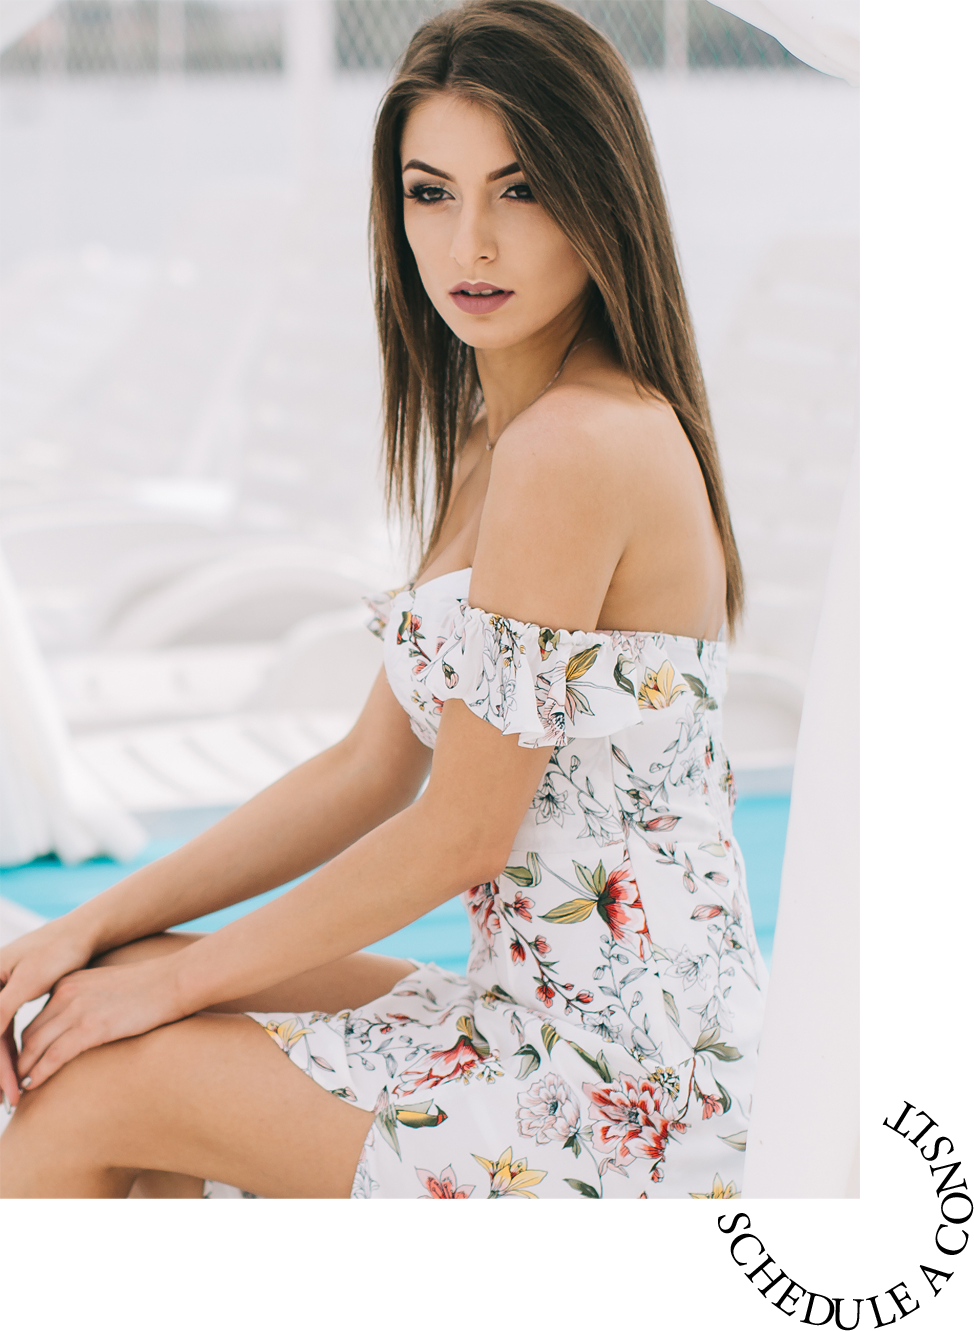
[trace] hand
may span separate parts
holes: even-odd
[[[179,1007],[178,988],[171,957],[142,962],[76,971],[57,981],[48,1003],[23,1032],[22,1048],[17,1068],[21,1089],[33,1091],[69,1061],[87,1049],[143,1033],[189,1015]]]
[[[62,976],[86,966],[94,951],[74,923],[65,918],[54,921],[15,940],[0,951],[0,1088],[11,1105],[17,1105],[20,1095],[17,1071],[17,1055],[13,1032],[14,1017],[23,1004],[46,995]]]
[[[21,1089],[34,1090],[74,1057],[87,1049],[144,1033],[189,1014],[178,1007],[176,982],[170,957],[151,961],[76,971],[58,981],[47,1004],[23,1032],[21,1053],[16,1065]]]

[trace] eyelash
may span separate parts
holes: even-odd
[[[421,204],[430,205],[440,202],[447,194],[443,187],[427,184],[418,184],[411,187],[407,192],[407,197]],[[509,190],[524,190],[528,192],[526,197],[511,196],[513,201],[524,202],[531,202],[535,200],[526,181],[522,181],[511,184],[501,197],[507,197]],[[431,191],[436,193],[438,197],[431,198],[426,195]]]

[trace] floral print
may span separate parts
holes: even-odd
[[[575,632],[518,623],[468,606],[469,569],[376,599],[374,628],[384,637],[386,676],[420,740],[433,747],[444,701],[458,697],[480,718],[529,747],[548,746],[551,756],[502,874],[464,892],[472,939],[466,976],[421,964],[385,997],[352,1012],[254,1014],[284,1053],[325,1089],[375,1112],[351,1193],[356,1198],[504,1199],[721,1198],[737,1196],[766,977],[754,937],[740,852],[731,832],[734,782],[721,742],[721,702],[725,685],[725,645],[662,634]]]

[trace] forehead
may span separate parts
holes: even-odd
[[[488,172],[511,162],[515,156],[502,124],[494,112],[445,91],[426,97],[412,109],[404,126],[400,148],[402,161],[415,157],[454,175],[459,170]]]

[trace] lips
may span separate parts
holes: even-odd
[[[514,293],[482,281],[457,283],[449,293],[455,304],[463,311],[470,314],[488,314],[500,308]]]

